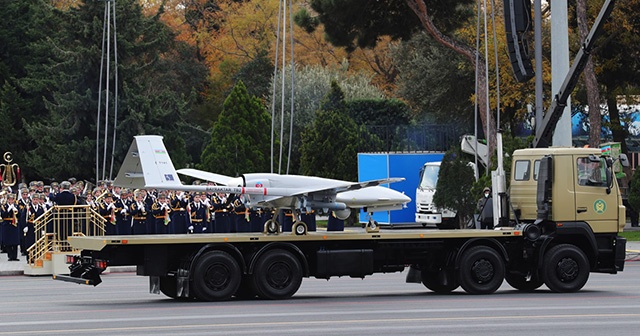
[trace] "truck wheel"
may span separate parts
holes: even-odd
[[[239,286],[241,281],[241,270],[236,260],[230,255],[223,251],[210,251],[200,257],[195,265],[192,277],[193,291],[197,299],[208,301],[217,301],[228,300],[235,293]]]
[[[288,251],[278,249],[274,249],[259,258],[255,266],[252,278],[252,285],[259,297],[267,299],[285,299],[290,297],[296,293],[299,288],[302,281],[302,272],[301,265],[298,259]]]
[[[534,291],[543,285],[543,281],[537,277],[531,276],[528,280],[526,276],[519,273],[515,273],[507,272],[505,275],[505,279],[510,286],[520,291],[525,292],[530,292]]]
[[[446,294],[451,292],[459,287],[459,283],[455,278],[454,272],[449,271],[441,269],[440,270],[434,271],[422,270],[421,272],[422,282],[425,287],[434,292],[440,294]]]
[[[493,249],[485,246],[475,246],[465,251],[462,256],[459,267],[458,278],[462,287],[467,293],[474,294],[489,294],[495,292],[501,285],[504,279],[505,269],[503,258]]]
[[[588,279],[590,270],[588,259],[582,250],[571,244],[560,244],[550,249],[545,255],[542,275],[544,282],[551,291],[556,292],[574,292],[580,290],[586,283]]]

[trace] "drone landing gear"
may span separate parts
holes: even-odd
[[[279,234],[280,230],[280,224],[275,221],[276,220],[270,219],[265,222],[263,230],[263,233],[266,234],[276,235]]]
[[[373,217],[373,213],[372,212],[368,212],[367,219],[368,217],[368,222],[366,223],[365,228],[366,232],[371,233],[379,232],[379,227],[377,221],[373,220],[372,215]]]
[[[293,210],[292,213],[294,222],[292,225],[292,235],[299,235],[297,236],[306,235],[308,231],[307,225],[304,222],[300,221],[300,219],[298,211]]]

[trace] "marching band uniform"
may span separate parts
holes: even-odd
[[[68,206],[77,205],[77,199],[75,195],[70,192],[70,183],[67,181],[65,181],[60,184],[62,190],[54,196],[53,200],[56,205],[63,206]],[[57,234],[57,239],[61,241],[65,241],[68,235],[71,235],[73,230],[72,225],[73,225],[71,217],[72,210],[68,209],[60,209],[60,214],[65,214],[60,218],[65,218],[61,222],[60,226],[58,229],[62,232],[57,232],[49,231]]]
[[[155,228],[155,218],[151,211],[152,207],[155,202],[155,197],[151,194],[145,190],[142,190],[144,196],[143,197],[143,201],[145,204],[147,210],[146,221],[146,233],[149,234],[154,234],[156,233]]]
[[[17,256],[18,250],[18,246],[20,243],[21,231],[18,226],[18,219],[19,213],[18,206],[15,202],[15,197],[12,193],[7,196],[7,202],[0,207],[0,213],[5,223],[3,230],[3,243],[7,251],[9,261],[19,261]]]
[[[316,231],[316,215],[314,210],[309,211],[311,212],[306,212],[306,211],[300,215],[300,220],[306,224],[307,226],[307,230],[310,231]]]
[[[130,206],[132,202],[128,197],[128,192],[122,191],[121,198],[115,201],[116,231],[118,235],[131,235],[132,233],[131,224],[132,226],[132,219],[130,213]]]
[[[232,219],[235,232],[250,232],[249,214],[247,209],[242,201],[241,196],[236,194],[230,196],[231,200],[231,204],[233,209]]]
[[[250,209],[249,212],[249,219],[251,232],[262,232],[263,230],[264,224],[266,220],[262,219],[264,218],[264,213],[262,209]]]
[[[207,230],[206,220],[207,216],[208,208],[203,202],[200,202],[200,194],[196,193],[193,198],[193,202],[189,203],[191,225],[189,228],[192,233],[205,233]]]
[[[45,195],[34,195],[34,200],[29,206],[27,222],[27,226],[23,230],[24,234],[23,234],[25,245],[27,249],[33,245],[36,241],[35,232],[35,228],[34,224],[36,219],[46,212],[45,206],[43,203]]]
[[[21,196],[17,201],[19,213],[18,216],[18,226],[21,232],[27,227],[27,215],[29,206],[31,202],[29,198],[29,192],[25,187],[21,191]],[[25,235],[20,235],[20,251],[23,256],[26,255],[27,249],[30,245],[26,245],[25,239]]]
[[[222,194],[213,196],[213,203],[212,205],[214,209],[214,232],[221,233],[227,233],[231,232],[230,213],[230,204],[227,199],[226,195]]]
[[[143,199],[141,194],[136,195],[136,201],[130,205],[130,212],[133,218],[132,233],[135,235],[147,234],[147,214],[148,210],[146,205]]]
[[[169,226],[169,233],[180,234],[188,233],[187,232],[189,217],[187,213],[187,208],[189,200],[189,195],[179,190],[171,199],[170,203],[171,205],[171,222]]]
[[[113,201],[113,197],[111,193],[107,193],[104,197],[104,199],[101,203],[100,201],[98,213],[106,220],[105,227],[105,235],[117,235],[117,230],[115,214],[116,208],[115,204]]]
[[[168,230],[169,224],[171,220],[170,214],[171,210],[169,203],[167,202],[166,195],[160,194],[157,200],[153,204],[151,208],[151,212],[154,218],[155,228],[155,234],[167,234]]]

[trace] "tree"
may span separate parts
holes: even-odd
[[[300,149],[301,157],[300,169],[302,174],[351,181],[357,180],[357,152],[359,143],[358,126],[353,120],[346,115],[345,110],[344,94],[335,80],[331,85],[331,92],[324,98],[321,109],[317,110],[317,115],[310,127],[308,127],[302,135],[302,144]]]
[[[321,108],[321,103],[330,90],[332,81],[336,82],[344,94],[346,101],[361,99],[381,99],[385,97],[383,92],[371,83],[371,76],[361,72],[357,73],[347,72],[348,64],[340,67],[323,67],[315,65],[296,68],[294,90],[295,94],[294,103],[293,145],[291,152],[290,174],[299,172],[299,163],[300,153],[298,149],[301,142],[301,134],[307,126],[313,123],[316,117],[316,111]],[[275,82],[276,87],[275,104],[271,102],[273,98],[269,98],[266,105],[275,109],[275,135],[279,139],[280,131],[280,124],[285,123],[284,132],[285,136],[282,142],[283,148],[288,149],[291,102],[291,86],[290,67],[286,67],[285,70],[284,109],[281,103],[282,91],[282,71],[279,72]],[[286,150],[282,159],[283,167],[286,167]],[[279,162],[277,155],[273,161]],[[284,110],[284,116],[280,113]],[[276,164],[276,170],[280,164]]]
[[[466,65],[464,59],[454,52],[442,46],[425,33],[417,33],[409,40],[400,44],[393,48],[394,61],[401,74],[397,86],[397,94],[408,101],[411,106],[417,111],[418,118],[432,122],[460,123],[469,125],[473,123],[473,114],[469,113],[471,106],[469,99],[473,94],[475,76],[473,70]],[[458,96],[463,99],[451,99]]]
[[[485,72],[484,60],[481,56],[476,65],[476,55],[475,48],[453,37],[456,29],[467,22],[472,17],[474,0],[459,0],[455,2],[438,0],[389,0],[385,1],[349,0],[336,1],[332,0],[311,0],[311,8],[318,13],[320,22],[324,25],[329,40],[335,45],[353,48],[356,43],[359,47],[374,46],[379,36],[387,35],[396,38],[408,39],[418,28],[425,29],[436,41],[460,54],[474,66],[478,67],[480,74]],[[489,134],[484,134],[490,141],[490,149],[495,148],[495,138],[496,132],[495,123],[490,113],[487,119],[486,108],[486,81],[483,76],[479,76],[477,97],[483,129],[489,129]]]
[[[28,75],[19,81],[20,88],[33,95],[42,92],[51,92],[44,96],[44,111],[38,119],[25,120],[25,131],[33,145],[25,162],[35,171],[35,176],[64,178],[74,176],[80,179],[92,179],[95,175],[96,133],[101,54],[100,44],[103,28],[104,2],[87,1],[65,11],[58,12],[61,22],[48,37],[37,41],[29,46],[34,53],[46,55],[46,61],[28,66]],[[134,135],[151,133],[164,135],[168,138],[175,138],[176,134],[185,135],[191,131],[184,119],[185,113],[189,108],[196,90],[201,85],[204,78],[204,67],[194,59],[193,49],[175,41],[173,33],[160,20],[162,6],[156,15],[149,17],[143,16],[141,6],[134,0],[121,0],[116,3],[117,24],[119,90],[118,105],[118,135],[115,147],[115,159],[123,158]],[[114,91],[107,96],[103,91],[102,100],[110,99],[110,107],[114,106]],[[168,148],[180,158],[186,148]],[[188,162],[178,162],[176,166],[185,166]],[[113,169],[116,173],[119,165],[117,160]],[[108,140],[108,149],[107,153],[111,153],[111,144]],[[112,87],[116,77],[110,77]],[[114,129],[110,124],[109,137]]]
[[[202,153],[201,162],[199,168],[231,176],[238,176],[243,173],[258,172],[265,172],[269,170],[270,158],[269,160],[270,146],[269,126],[271,122],[271,118],[257,98],[249,95],[242,81],[239,81],[225,101],[223,110],[213,128],[211,135],[211,140]]]
[[[452,148],[444,155],[440,168],[439,175],[433,200],[435,205],[440,208],[451,209],[455,211],[459,222],[459,227],[463,229],[473,213],[475,204],[477,199],[471,191],[475,181],[473,169],[469,165],[469,161],[464,158],[463,154],[459,148]]]

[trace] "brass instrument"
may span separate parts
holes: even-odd
[[[17,227],[18,223],[17,214],[18,214],[18,210],[14,207],[13,214],[12,222],[11,224],[15,227]]]
[[[20,170],[19,165],[15,163],[11,163],[13,160],[12,153],[7,151],[4,155],[4,159],[6,163],[0,164],[0,170],[3,172],[1,173],[2,179],[2,185],[7,186],[14,186],[20,177]]]

